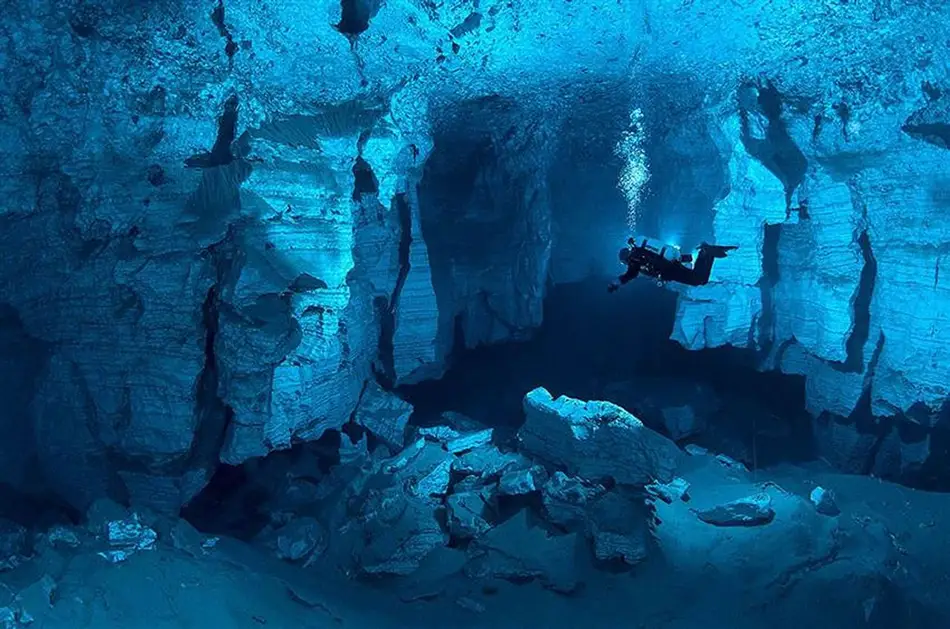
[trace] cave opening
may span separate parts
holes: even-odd
[[[317,486],[330,475],[340,462],[341,443],[350,436],[341,431],[330,430],[315,441],[294,443],[290,449],[273,452],[265,456],[253,458],[239,465],[219,464],[208,485],[192,500],[183,507],[180,515],[199,530],[209,534],[232,536],[245,541],[255,538],[289,508],[297,508],[306,503],[316,514],[323,505],[320,498],[334,500],[335,496],[318,496]]]
[[[354,187],[352,197],[355,202],[359,203],[364,195],[377,195],[379,188],[378,180],[370,164],[361,156],[357,156],[352,171],[354,178]]]
[[[683,442],[692,442],[732,456],[752,466],[811,459],[815,453],[810,418],[805,411],[804,378],[758,370],[761,355],[754,350],[729,347],[690,352],[671,340],[678,295],[647,282],[634,282],[613,296],[604,289],[617,270],[616,250],[629,233],[628,204],[617,185],[624,163],[613,149],[629,123],[630,94],[603,92],[575,105],[557,129],[554,147],[545,143],[543,124],[528,110],[499,98],[467,103],[442,123],[419,190],[420,212],[445,339],[454,339],[448,369],[442,378],[399,387],[398,392],[416,407],[414,422],[434,423],[443,411],[456,411],[511,436],[521,423],[523,394],[538,386],[580,399],[607,399],[628,408],[653,427]],[[696,244],[711,237],[714,204],[728,192],[728,169],[709,125],[689,99],[679,95],[680,120],[664,120],[659,104],[646,117],[657,124],[646,140],[652,175],[639,222],[643,229],[676,236],[678,244]],[[675,434],[663,423],[661,407],[684,407],[692,402],[708,406],[704,429]],[[517,292],[535,291],[535,317],[513,317],[520,312],[511,302],[512,282]],[[524,273],[525,256],[545,273],[541,280]],[[473,295],[470,284],[480,281],[480,295],[492,294],[488,307]],[[525,176],[526,167],[548,169],[543,180]],[[485,321],[503,322],[495,334],[484,334]],[[534,246],[546,236],[551,246]],[[494,275],[503,281],[484,282]]]
[[[594,277],[587,280],[552,286],[544,302],[545,320],[527,341],[499,343],[461,351],[443,378],[401,388],[399,393],[416,407],[415,422],[430,424],[446,411],[455,411],[496,429],[503,440],[512,436],[523,421],[522,398],[531,389],[542,385],[554,395],[566,395],[580,399],[613,401],[631,411],[654,429],[675,438],[663,421],[661,407],[694,404],[708,413],[702,431],[680,436],[679,441],[698,445],[728,455],[754,468],[786,462],[811,460],[815,454],[810,416],[805,412],[804,378],[757,369],[758,356],[750,350],[727,347],[697,351],[686,349],[669,339],[675,317],[676,294],[647,282],[609,296],[604,289],[605,278]]]
[[[543,113],[523,110],[515,101],[498,96],[463,102],[450,116],[436,122],[433,149],[425,165],[417,196],[419,221],[430,267],[432,285],[439,314],[438,342],[442,356],[506,339],[525,339],[541,319],[541,306],[548,273],[551,224],[544,164],[547,149]]]
[[[0,441],[0,527],[8,534],[4,523],[8,521],[27,528],[50,526],[54,524],[77,523],[82,515],[65,500],[39,470],[42,466],[37,448],[36,437],[32,424],[32,401],[51,354],[51,347],[45,342],[32,336],[22,320],[20,312],[12,305],[0,302],[0,398],[4,409],[0,416],[0,427],[3,437]]]

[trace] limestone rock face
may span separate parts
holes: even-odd
[[[690,76],[704,75],[703,88],[688,91],[719,150],[709,156],[727,167],[724,193],[688,208],[669,205],[659,224],[704,225],[693,239],[741,246],[725,260],[717,262],[710,285],[682,291],[672,338],[691,349],[731,345],[761,352],[762,367],[806,376],[807,406],[813,415],[830,414],[837,422],[854,415],[907,418],[927,428],[948,396],[945,327],[946,287],[940,272],[948,233],[946,222],[947,118],[946,19],[937,5],[918,5],[909,13],[881,5],[838,6],[822,2],[777,12],[762,10],[758,2],[727,13],[680,7],[654,7],[652,19],[687,25],[674,36],[687,47],[680,62],[667,62]],[[862,23],[879,35],[880,48],[868,48],[844,34]],[[662,156],[650,163],[654,176],[680,164]],[[794,23],[816,25],[814,33],[792,32]],[[655,96],[653,106],[663,111],[665,95]],[[730,45],[722,45],[719,33],[731,32]],[[689,183],[689,189],[705,190],[699,183]]]
[[[368,380],[388,388],[442,376],[453,350],[526,337],[540,323],[546,286],[604,272],[628,226],[614,177],[623,166],[612,148],[627,133],[648,139],[651,189],[643,208],[645,226],[740,245],[707,286],[683,293],[673,337],[691,349],[731,344],[763,350],[765,366],[807,375],[809,407],[844,416],[868,393],[875,416],[937,408],[947,397],[949,345],[942,336],[947,151],[944,46],[947,24],[927,2],[901,8],[865,3],[763,3],[700,9],[698,3],[478,2],[439,3],[391,0],[350,21],[337,0],[321,0],[294,9],[247,0],[120,3],[110,0],[13,2],[0,16],[0,70],[0,164],[0,346],[28,359],[0,362],[4,477],[25,488],[28,468],[43,470],[43,482],[81,508],[104,496],[175,512],[204,486],[214,465],[244,461],[339,427],[351,417]],[[855,45],[854,24],[875,24],[880,46]],[[803,35],[801,23],[822,27]]]
[[[407,1],[382,2],[358,24],[341,24],[341,3],[328,0],[292,10],[243,0],[166,2],[137,6],[73,1],[14,3],[0,18],[5,83],[0,88],[0,143],[4,175],[0,180],[0,243],[5,253],[0,275],[0,342],[30,360],[3,364],[4,476],[22,487],[33,458],[44,472],[44,482],[80,508],[105,495],[174,512],[200,490],[217,462],[235,464],[339,427],[350,418],[369,379],[393,386],[439,376],[459,338],[469,347],[522,336],[539,323],[551,247],[547,176],[566,111],[589,82],[625,79],[640,22],[630,8],[613,9],[622,22],[605,23],[598,8],[565,4],[552,13],[544,2],[438,6]],[[471,166],[475,177],[451,198],[441,196],[438,179],[444,172]],[[567,62],[552,65],[545,49],[562,51]],[[475,121],[485,102],[497,103]]]

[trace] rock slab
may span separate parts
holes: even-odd
[[[638,419],[622,408],[610,402],[596,401],[586,402],[565,396],[554,398],[545,388],[536,388],[527,394],[522,402],[526,421],[517,434],[523,451],[547,463],[564,469],[570,474],[593,480],[611,478],[622,485],[643,486],[655,481],[670,482],[682,453],[671,440],[649,429]]]

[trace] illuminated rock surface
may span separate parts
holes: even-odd
[[[439,8],[393,1],[351,14],[329,0],[289,12],[276,5],[231,0],[217,3],[191,1],[122,7],[110,1],[13,3],[0,24],[5,84],[0,90],[0,136],[3,142],[1,302],[9,348],[33,347],[31,363],[6,369],[25,382],[3,386],[12,426],[2,465],[16,483],[34,453],[51,487],[80,508],[104,494],[174,512],[205,485],[216,462],[235,464],[339,427],[348,420],[373,374],[398,384],[439,376],[459,338],[467,347],[525,336],[539,322],[550,258],[552,209],[545,182],[565,117],[590,85],[627,76],[640,13],[618,6],[608,24],[601,6],[567,5],[552,13],[544,3]],[[441,180],[444,173],[475,160],[485,162],[469,182]],[[558,48],[569,62],[552,65],[545,50]],[[627,107],[623,94],[611,101]]]
[[[643,487],[654,481],[669,482],[681,453],[673,442],[644,426],[641,421],[620,407],[608,402],[586,402],[565,396],[554,399],[547,390],[540,388],[527,393],[524,400],[525,422],[518,434],[519,446],[524,452],[570,473],[596,481],[610,478],[620,484]]]
[[[724,181],[688,183],[688,189],[716,191],[691,209],[673,204],[659,226],[686,226],[679,239],[741,245],[727,260],[717,264],[709,286],[683,291],[673,338],[690,349],[730,345],[764,352],[763,367],[806,376],[807,408],[815,416],[828,412],[849,431],[869,416],[933,426],[947,397],[946,295],[941,269],[946,243],[946,171],[950,161],[947,145],[946,55],[947,23],[941,6],[923,2],[905,11],[878,3],[788,3],[762,11],[757,2],[744,7],[715,8],[656,4],[650,14],[655,23],[678,23],[675,33],[656,28],[655,41],[676,42],[676,58],[656,63],[692,76],[703,86],[691,98],[704,104],[700,117],[717,149],[709,155],[726,169]],[[827,442],[827,458],[861,457],[860,467],[881,465],[872,454],[839,453]],[[654,174],[682,168],[663,154],[650,164]],[[855,27],[873,31],[873,48],[853,37]],[[900,459],[899,439],[884,448]]]
[[[849,471],[901,475],[926,463],[941,440],[934,429],[950,390],[947,294],[949,132],[946,9],[941,2],[546,2],[336,2],[26,0],[11,2],[0,17],[0,248],[0,471],[4,484],[34,495],[55,495],[81,513],[105,497],[151,511],[155,521],[115,516],[117,533],[159,543],[109,564],[135,545],[75,534],[76,544],[56,543],[43,573],[60,582],[59,552],[76,554],[54,611],[34,606],[51,598],[45,578],[2,592],[0,619],[23,624],[42,611],[72,628],[142,609],[122,597],[93,604],[83,585],[121,593],[129,575],[168,580],[184,607],[265,566],[243,555],[199,572],[216,575],[194,592],[152,560],[164,556],[186,575],[214,553],[184,533],[165,535],[159,525],[208,486],[214,470],[255,470],[269,509],[252,538],[292,565],[409,583],[400,595],[420,606],[432,591],[491,626],[537,626],[571,617],[552,591],[573,594],[605,577],[599,563],[637,567],[662,553],[677,579],[665,581],[678,605],[623,596],[623,610],[640,603],[648,626],[691,627],[707,620],[703,611],[728,601],[723,626],[779,626],[773,617],[748,616],[750,606],[787,601],[787,626],[823,626],[798,611],[819,605],[841,615],[831,626],[924,626],[947,604],[941,591],[916,587],[944,579],[937,510],[926,497],[879,492],[919,512],[912,527],[860,494],[878,495],[866,479],[822,478],[842,515],[818,514],[806,498],[814,487],[775,488],[718,458],[680,472],[678,447],[611,403],[529,394],[518,452],[491,426],[457,425],[424,433],[409,424],[413,408],[391,390],[440,378],[461,351],[530,337],[544,320],[543,302],[551,285],[610,274],[630,223],[687,247],[704,240],[740,246],[716,265],[710,285],[681,292],[671,338],[693,351],[730,345],[758,352],[757,367],[803,376],[823,458]],[[287,585],[282,577],[247,587],[290,606],[274,625],[337,624],[351,609]],[[700,434],[712,412],[657,399],[646,411],[675,440]],[[503,619],[479,593],[495,587],[511,604],[510,582],[528,580],[540,604]],[[240,606],[241,627],[263,625],[274,606],[223,595],[222,609]],[[673,480],[675,471],[690,487],[689,498],[651,503],[642,487]],[[766,495],[756,527],[727,526],[739,500]],[[30,556],[14,526],[4,542],[17,562]],[[277,452],[301,457],[290,470],[260,457]],[[333,457],[299,454],[305,442],[316,442]],[[220,503],[221,516],[240,523],[241,509]],[[710,589],[707,561],[721,571]],[[387,627],[383,614],[357,620]],[[638,204],[622,216],[623,193]]]

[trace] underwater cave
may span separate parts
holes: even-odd
[[[721,11],[693,3],[337,1],[311,7],[276,1],[253,8],[227,0],[167,10],[86,0],[55,8],[19,0],[0,17],[0,36],[10,53],[1,89],[0,304],[0,623],[5,627],[127,627],[144,616],[152,627],[553,628],[557,627],[939,629],[950,624],[950,534],[950,341],[946,190],[948,113],[947,8],[938,4],[807,3],[790,12],[758,0]],[[875,47],[857,42],[854,32],[875,33]]]

